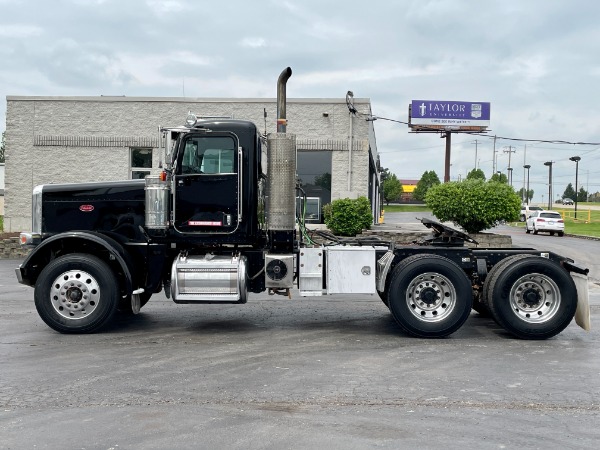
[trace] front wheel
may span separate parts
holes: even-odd
[[[567,271],[558,264],[546,258],[531,255],[527,257],[514,260],[500,271],[492,275],[489,286],[490,295],[488,303],[489,308],[496,322],[517,337],[525,339],[545,339],[560,333],[571,322],[577,307],[577,291],[573,280]]]
[[[460,267],[449,259],[434,254],[412,255],[400,262],[394,269],[388,292],[388,304],[395,319],[402,329],[413,336],[429,338],[435,338],[448,336],[460,328],[469,316],[473,300],[471,283],[466,275]]]
[[[113,273],[106,263],[93,255],[81,254],[69,254],[51,261],[41,272],[36,283],[34,296],[36,309],[44,322],[54,330],[64,333],[91,333],[101,328],[109,322],[117,308],[119,298],[118,285]]]

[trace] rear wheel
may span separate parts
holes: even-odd
[[[422,337],[445,337],[459,329],[468,318],[473,302],[471,282],[459,266],[447,258],[431,254],[410,256],[398,264],[394,269],[388,292],[388,301],[389,307],[395,319],[402,329],[413,336]]]
[[[519,255],[513,255],[506,258],[502,260],[492,267],[486,277],[483,287],[482,297],[483,307],[487,313],[489,315],[493,317],[491,313],[491,308],[490,304],[491,300],[491,281],[508,266],[521,259],[533,256],[528,254],[521,254]]]
[[[41,272],[36,283],[34,296],[36,309],[44,322],[53,329],[63,333],[90,333],[99,329],[110,321],[118,305],[118,286],[113,273],[107,264],[93,255],[81,254],[70,254],[58,258],[50,262]]]
[[[564,236],[564,232],[558,232],[558,235],[559,237],[563,237]]]
[[[508,331],[519,338],[528,339],[546,339],[559,333],[571,322],[577,307],[577,293],[575,285],[569,273],[558,264],[546,258],[530,255],[528,257],[514,260],[492,276],[489,285],[490,297],[488,305],[495,320]]]
[[[534,227],[536,226],[533,226],[533,234],[536,235],[538,234],[538,230]]]

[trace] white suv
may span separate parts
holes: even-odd
[[[537,235],[539,231],[548,232],[553,236],[556,232],[559,236],[563,236],[565,227],[563,218],[562,218],[561,214],[555,211],[544,210],[542,211],[535,211],[527,218],[525,228],[527,233],[534,232],[532,233]]]
[[[541,211],[544,209],[542,208],[537,206],[527,205],[522,205],[521,208],[520,215],[519,217],[521,222],[525,222],[530,215],[535,211]]]

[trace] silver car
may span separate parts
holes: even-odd
[[[556,232],[560,236],[564,236],[564,221],[559,212],[548,210],[542,211],[534,211],[527,219],[525,228],[527,233],[533,232],[534,235],[541,231],[548,232],[552,235]]]

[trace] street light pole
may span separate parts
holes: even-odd
[[[529,171],[531,167],[532,166],[527,164],[523,166],[527,171],[527,179],[525,197],[526,195],[526,204],[529,205]]]
[[[577,212],[578,192],[578,162],[582,159],[578,156],[574,156],[569,158],[572,161],[576,162],[576,172],[575,193],[575,200],[574,198],[575,204],[575,211],[574,215],[575,221],[577,218]]]
[[[477,166],[478,145],[478,141],[477,139],[473,142],[475,145],[475,169],[479,168]]]
[[[509,183],[512,188],[512,174],[513,168],[509,167],[507,168],[508,172],[509,178],[508,176],[509,180]]]
[[[552,161],[548,161],[543,164],[549,167],[549,185],[548,206],[548,210],[552,209],[551,208],[552,196],[552,166],[553,162]]]

